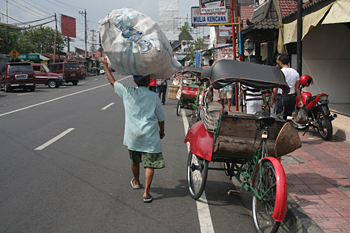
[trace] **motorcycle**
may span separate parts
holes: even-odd
[[[319,133],[324,140],[331,140],[333,133],[332,121],[338,116],[335,114],[331,114],[328,105],[328,95],[324,93],[312,96],[310,92],[301,92],[302,100],[304,106],[301,108],[297,108],[297,115],[294,120],[294,124],[296,128],[301,130],[305,130],[304,136],[310,127],[317,129]],[[308,86],[313,83],[312,78],[308,75],[302,75],[300,78],[300,85],[301,89]],[[296,102],[296,107],[299,102],[299,98],[297,95]]]

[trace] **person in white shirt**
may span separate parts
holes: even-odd
[[[289,93],[282,93],[282,89],[278,88],[274,88],[274,96],[277,96],[277,109],[276,114],[282,114],[284,119],[291,115],[295,108],[296,100],[296,95],[298,95],[300,102],[299,100],[298,106],[301,107],[303,106],[301,95],[300,84],[300,77],[298,72],[292,68],[290,68],[290,59],[288,55],[282,53],[277,60],[277,64],[281,67],[281,70],[284,74],[287,83],[290,89]],[[270,106],[272,106],[272,102],[274,98],[271,98]]]

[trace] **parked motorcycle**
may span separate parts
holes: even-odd
[[[297,108],[297,115],[294,120],[294,124],[297,129],[305,129],[304,135],[309,129],[311,127],[316,129],[324,140],[330,140],[333,134],[332,121],[337,117],[336,113],[331,115],[328,105],[328,95],[323,93],[318,95],[312,96],[310,92],[301,92],[302,100],[304,106],[301,108]],[[300,85],[301,89],[308,86],[313,83],[312,78],[308,75],[302,75],[300,78]],[[296,102],[296,107],[299,102],[299,98],[297,95]]]

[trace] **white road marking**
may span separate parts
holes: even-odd
[[[114,102],[113,102],[109,104],[101,109],[101,110],[105,110],[114,104]]]
[[[99,79],[95,79],[92,81],[97,81]]]
[[[197,207],[197,211],[199,220],[200,228],[202,233],[211,233],[215,232],[213,226],[210,212],[208,204],[206,197],[205,191],[203,191],[203,193],[201,197],[196,201]],[[186,114],[184,109],[181,109],[182,117],[184,126],[185,134],[187,134],[189,126]],[[191,144],[187,143],[188,153],[190,150],[190,145]]]
[[[79,82],[79,84],[85,84],[85,82]]]
[[[61,138],[70,132],[74,130],[74,128],[70,128],[68,129],[52,139],[40,146],[34,149],[37,150],[42,150],[53,143]]]
[[[32,108],[38,106],[48,103],[58,100],[68,97],[78,94],[93,90],[98,88],[110,85],[109,83],[107,84],[101,85],[99,86],[84,90],[74,93],[73,93],[63,96],[46,101],[32,105],[22,108],[8,112],[0,114],[0,117],[14,113],[24,110]],[[118,81],[118,82],[133,76],[130,75],[116,81]]]
[[[24,93],[22,94],[18,94],[18,96],[29,95],[34,93]]]

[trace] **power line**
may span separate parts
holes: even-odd
[[[7,15],[0,12],[0,14],[9,18],[18,22],[22,23],[22,22]]]
[[[55,21],[56,20],[53,20],[40,24],[33,26],[29,26],[28,28],[24,28],[21,30],[26,30],[34,28],[45,25],[46,24],[50,23]]]
[[[60,1],[58,0],[56,0],[56,1],[69,6],[73,8],[75,8],[79,10],[80,9],[84,9],[82,8],[71,5],[68,4]]]
[[[16,23],[12,25],[17,25],[15,26],[22,24],[27,24],[36,22],[48,19],[53,17],[55,16],[49,16],[49,17],[41,19],[31,21],[27,22]]]
[[[16,7],[26,12],[32,14],[34,11],[34,13],[35,13],[42,16],[46,16],[47,15],[42,15],[42,14],[37,12],[33,10],[32,9],[33,12],[32,12],[28,11],[30,10],[24,9],[21,7],[10,2],[9,3],[15,7]],[[19,4],[19,3],[14,0],[12,1],[16,3]]]
[[[38,5],[39,7],[40,5],[39,4],[35,5],[33,5],[25,0],[20,0],[23,2],[35,8],[36,9],[38,9]],[[49,15],[51,15],[51,13],[46,12],[40,9],[38,10],[40,10],[45,13]]]
[[[73,11],[77,11],[75,10],[71,10],[73,9],[63,6],[59,5],[54,2],[52,2],[48,0],[46,0],[46,1],[59,7],[60,7]],[[56,0],[56,1],[57,1],[58,0]]]

